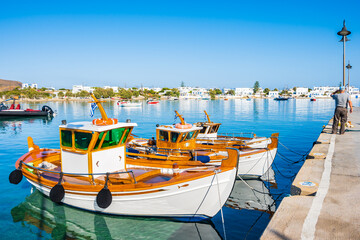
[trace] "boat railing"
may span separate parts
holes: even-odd
[[[253,132],[242,132],[238,133],[218,133],[217,136],[220,137],[225,137],[229,138],[233,137],[233,138],[237,137],[241,137],[252,138],[256,137],[256,134]]]
[[[26,163],[22,161],[20,161],[20,165],[24,165],[28,168],[32,169],[37,170],[37,174],[40,178],[39,173],[40,172],[46,172],[54,174],[59,174],[59,179],[61,175],[66,176],[71,176],[75,177],[79,176],[83,176],[85,175],[90,177],[91,179],[91,183],[94,184],[94,176],[102,176],[100,175],[106,176],[106,179],[109,175],[120,174],[129,174],[131,175],[133,179],[135,184],[137,183],[134,173],[132,170],[126,171],[109,172],[101,173],[72,173],[57,171],[47,169],[43,168],[36,167]]]

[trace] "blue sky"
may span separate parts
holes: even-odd
[[[71,88],[73,84],[82,84],[92,86],[121,86],[178,87],[182,81],[189,86],[216,87],[252,87],[255,81],[259,81],[262,87],[277,88],[300,86],[338,85],[342,78],[342,46],[336,33],[341,30],[344,18],[348,29],[352,32],[346,50],[346,58],[353,66],[350,75],[353,85],[360,87],[360,33],[359,1],[312,1],[113,1],[4,1],[0,2],[0,78],[49,86]]]

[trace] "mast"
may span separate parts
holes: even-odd
[[[90,93],[91,97],[95,100],[92,102],[90,103],[94,103],[95,102],[97,104],[97,108],[98,107],[101,114],[103,120],[108,120],[107,114],[106,113],[104,109],[101,104],[101,102],[105,102],[104,101],[100,101],[95,97],[93,93]]]
[[[181,125],[185,125],[186,124],[182,116],[183,115],[180,115],[175,109],[176,116],[179,117],[180,121],[181,121]]]
[[[210,117],[209,116],[206,111],[205,109],[204,112],[206,115],[208,122],[211,123]]]

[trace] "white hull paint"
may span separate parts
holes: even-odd
[[[239,176],[244,177],[242,176],[250,177],[254,176],[255,177],[260,177],[264,175],[269,169],[271,166],[273,162],[277,152],[277,148],[264,152],[258,153],[247,156],[242,156],[242,151],[239,151],[238,175]],[[222,161],[212,161],[208,164],[215,165],[220,165]]]
[[[236,169],[218,173],[214,175],[174,185],[142,191],[118,192],[112,192],[113,197],[111,205],[105,209],[100,208],[96,203],[96,193],[84,192],[76,192],[66,190],[64,199],[61,201],[68,205],[86,210],[99,212],[109,214],[121,215],[140,216],[165,217],[195,217],[204,218],[213,217],[221,208],[225,203],[229,196],[233,188],[236,176]],[[28,179],[30,183],[48,197],[51,190],[43,185],[40,185]],[[219,195],[221,199],[219,203]]]

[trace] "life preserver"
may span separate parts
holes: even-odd
[[[185,123],[184,125],[183,125],[179,123],[177,123],[176,125],[175,123],[175,128],[182,129],[188,129],[192,128],[192,125],[190,124]]]
[[[118,123],[118,119],[112,118],[108,118],[107,120],[101,119],[93,119],[92,123],[95,125],[103,126],[104,125],[111,125],[116,124]]]

